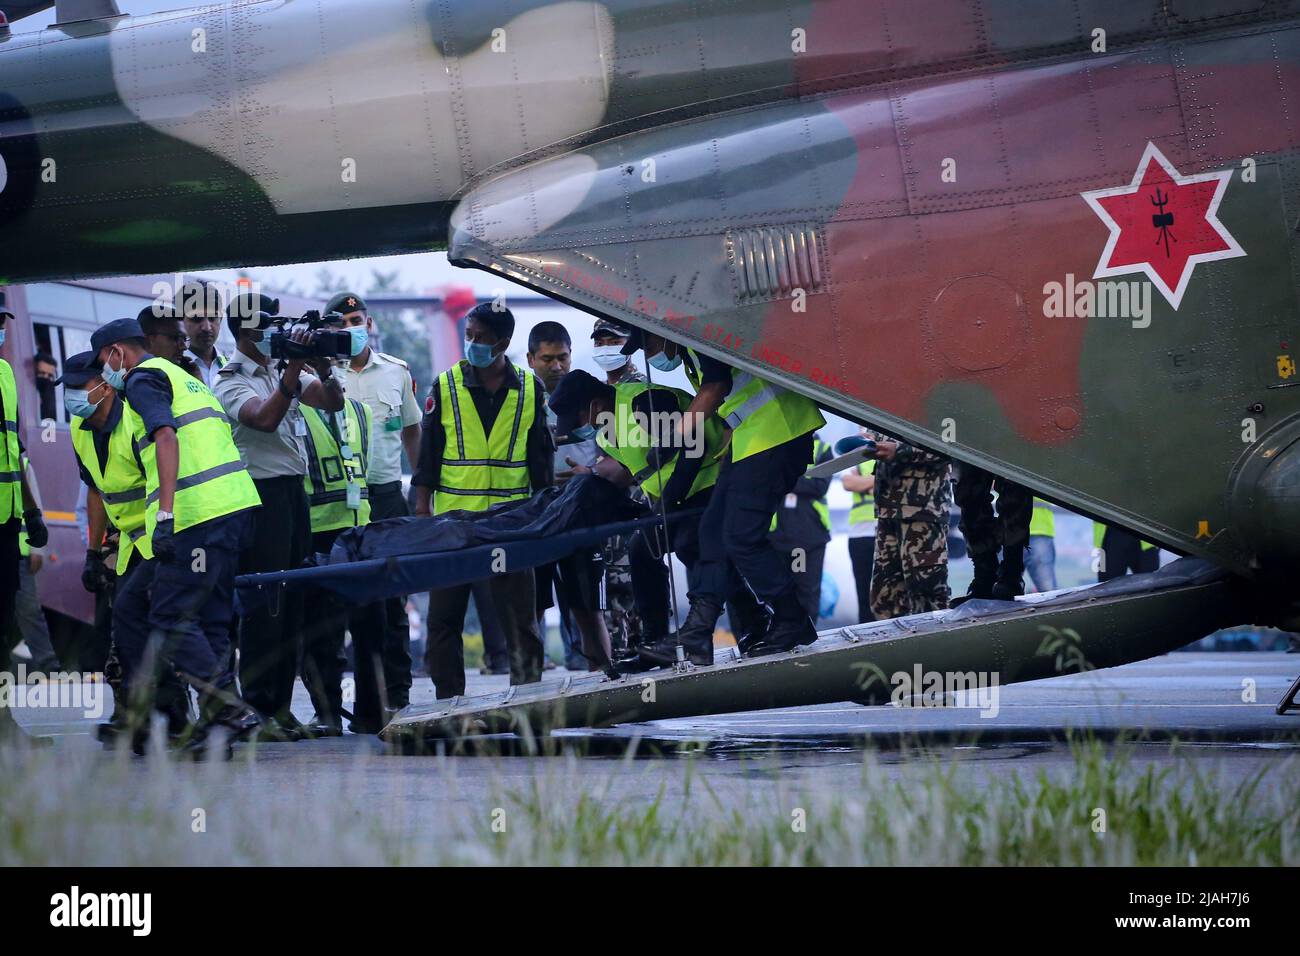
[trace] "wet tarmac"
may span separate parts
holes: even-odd
[[[780,778],[784,785],[851,786],[863,772],[864,761],[903,772],[920,757],[952,761],[983,776],[1010,768],[1064,770],[1071,766],[1070,742],[1088,736],[1107,742],[1132,739],[1137,763],[1166,762],[1175,754],[1250,770],[1300,753],[1300,714],[1277,716],[1273,709],[1300,668],[1300,656],[1272,653],[1180,653],[1119,668],[996,688],[996,694],[958,707],[864,707],[848,703],[558,732],[540,756],[512,738],[496,738],[433,755],[392,754],[375,738],[349,734],[337,739],[257,746],[254,760],[232,764],[232,785],[255,764],[260,783],[319,789],[350,781],[381,798],[408,801],[471,800],[483,787],[520,782],[561,770],[566,779],[630,796],[650,797],[666,785],[672,791],[684,785],[687,764],[726,790]],[[18,720],[32,732],[52,736],[57,750],[98,751],[93,722],[70,711],[18,710]],[[504,688],[507,678],[469,674],[469,695]],[[416,680],[413,701],[431,701],[434,692],[428,678]],[[312,716],[305,691],[298,686],[294,709],[303,720]],[[547,671],[546,680],[563,680],[566,670]]]

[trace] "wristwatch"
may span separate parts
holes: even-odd
[[[174,520],[174,513],[160,510],[156,514],[156,522],[159,522],[169,520]]]

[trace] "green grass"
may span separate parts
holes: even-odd
[[[89,751],[0,749],[0,865],[49,864],[265,864],[842,865],[1279,865],[1295,860],[1300,794],[1294,759],[1276,760],[1250,776],[1205,767],[1186,752],[1159,766],[1143,764],[1138,747],[1082,742],[1061,767],[1028,775],[973,773],[979,762],[947,762],[920,756],[884,763],[867,753],[854,785],[819,789],[765,776],[761,785],[744,782],[723,800],[696,759],[668,775],[657,760],[601,761],[603,773],[577,778],[572,758],[524,759],[358,757],[354,767],[323,778],[313,766],[295,765],[289,785],[245,752],[232,764],[182,765],[158,753],[146,761]],[[380,801],[360,799],[352,785],[384,760],[397,760],[393,792]],[[654,799],[618,799],[619,786],[640,773],[665,781]],[[478,774],[490,765],[495,779],[472,798],[459,795],[456,775]],[[436,778],[453,789],[448,799],[414,801]],[[203,809],[208,829],[194,833],[195,808]],[[1095,832],[1096,810],[1105,812],[1105,832]]]

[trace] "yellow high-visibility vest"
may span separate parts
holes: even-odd
[[[1107,525],[1101,522],[1093,521],[1093,534],[1094,548],[1101,548],[1105,532]],[[1148,550],[1157,546],[1153,543],[1142,540],[1140,542],[1141,550]]]
[[[1030,529],[1030,536],[1044,536],[1055,537],[1055,526],[1054,513],[1048,503],[1035,497],[1033,506]]]
[[[434,493],[434,514],[457,510],[483,511],[498,503],[530,497],[530,482],[526,458],[528,433],[534,423],[536,399],[534,376],[518,366],[513,366],[521,384],[521,388],[507,388],[508,394],[497,415],[490,436],[486,433],[464,379],[465,362],[460,362],[437,377],[440,408],[440,422],[444,432],[444,447],[439,484]]]
[[[596,440],[599,448],[626,467],[646,494],[656,499],[662,495],[662,490],[675,471],[678,459],[686,450],[681,449],[659,468],[650,435],[638,423],[633,413],[633,399],[651,389],[662,390],[674,395],[680,411],[685,412],[692,399],[687,392],[673,387],[636,382],[616,384],[614,443],[610,442],[605,429],[599,429]],[[703,462],[686,497],[690,497],[716,484],[720,469],[719,457],[725,446],[725,432],[719,420],[712,416],[704,422]]]
[[[3,414],[0,418],[0,429],[4,438],[0,441],[0,454],[4,455],[0,463],[0,525],[23,515],[23,505],[21,487],[22,465],[19,447],[19,426],[20,422],[18,396],[13,370],[6,360],[0,359],[0,399],[3,403]]]
[[[876,517],[874,492],[865,493],[851,492],[851,498],[852,502],[849,517],[849,522],[851,526],[875,521]],[[867,476],[874,475],[876,460],[872,459],[858,464],[857,471],[858,475]]]
[[[741,460],[823,427],[826,421],[812,400],[738,369],[732,369],[732,389],[717,414],[732,431],[731,449],[733,462]]]
[[[172,394],[171,412],[176,421],[179,461],[173,508],[174,530],[178,532],[217,518],[260,506],[260,497],[232,439],[230,423],[216,398],[204,383],[169,361],[154,356],[140,364],[131,374],[144,367],[161,371],[168,377]],[[151,539],[156,522],[160,493],[155,443],[147,433],[143,420],[127,401],[123,416],[129,419],[132,438],[146,475],[146,536]]]
[[[348,399],[342,413],[326,413],[310,406],[300,406],[309,431],[305,439],[308,455],[308,471],[304,478],[304,485],[309,501],[312,533],[368,525],[371,510],[366,475],[372,414],[368,406],[355,399]],[[349,486],[355,486],[355,508],[349,506],[348,497]]]
[[[139,552],[145,560],[152,559],[152,542],[145,533],[146,519],[146,476],[135,453],[132,433],[124,404],[122,416],[109,436],[107,458],[101,470],[94,443],[94,431],[83,427],[84,418],[71,417],[71,433],[75,453],[91,477],[104,505],[107,517],[120,534],[115,573],[124,575],[133,553]],[[92,548],[98,547],[101,542],[89,542]]]

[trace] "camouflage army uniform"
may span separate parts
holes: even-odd
[[[614,658],[633,653],[633,649],[643,643],[643,629],[641,620],[635,609],[629,554],[630,536],[616,536],[607,540],[603,553],[605,589],[604,615]],[[646,377],[629,362],[616,384],[646,381]],[[635,495],[642,495],[640,488],[634,485],[630,491]]]
[[[951,502],[948,459],[899,443],[894,461],[878,461],[875,469],[877,526],[870,608],[878,620],[947,608],[951,596],[947,580],[947,535]]]

